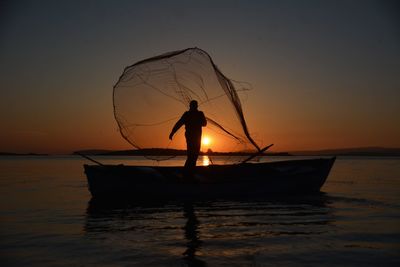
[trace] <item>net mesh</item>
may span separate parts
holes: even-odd
[[[243,83],[235,82],[227,78],[217,67],[210,56],[205,51],[198,48],[189,48],[183,50],[171,52],[143,60],[125,68],[114,88],[113,94],[114,114],[122,136],[136,149],[153,148],[167,148],[185,150],[186,144],[183,130],[179,130],[172,141],[168,140],[168,135],[175,123],[188,108],[191,100],[197,100],[199,104],[199,110],[203,111],[208,122],[207,127],[203,128],[203,138],[207,137],[210,143],[201,145],[203,151],[210,149],[214,151],[229,152],[244,150],[261,150],[252,137],[247,126],[239,95],[250,88]],[[165,159],[159,156],[150,158],[158,160]]]

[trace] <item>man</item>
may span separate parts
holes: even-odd
[[[198,105],[197,101],[193,100],[190,103],[190,107],[189,111],[186,111],[178,121],[173,128],[169,136],[170,141],[177,130],[184,124],[186,130],[185,134],[187,146],[187,159],[185,163],[185,171],[187,176],[192,176],[195,168],[197,159],[200,151],[202,131],[202,127],[206,126],[207,122],[204,113],[198,110]]]

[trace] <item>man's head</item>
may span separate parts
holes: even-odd
[[[190,110],[197,110],[198,106],[198,102],[196,100],[192,100],[190,103]]]

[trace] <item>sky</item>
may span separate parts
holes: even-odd
[[[274,151],[374,146],[400,147],[400,15],[400,5],[395,1],[171,1],[45,1],[14,1],[0,2],[0,151],[28,153],[67,153],[82,149],[128,149],[132,147],[120,136],[113,114],[112,88],[125,67],[145,58],[189,47],[198,47],[208,52],[218,66],[229,78],[249,82],[253,88],[244,100],[243,107],[250,131],[262,144],[274,143]]]

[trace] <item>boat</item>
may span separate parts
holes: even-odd
[[[164,198],[200,198],[251,197],[264,197],[271,194],[292,193],[318,193],[326,180],[335,161],[335,157],[329,158],[294,160],[260,163],[250,163],[222,165],[197,166],[193,178],[184,177],[184,167],[170,166],[143,166],[109,165],[98,164],[92,165],[85,164],[84,168],[88,181],[88,188],[94,198],[108,198],[119,197],[159,199]]]
[[[142,166],[104,165],[84,155],[79,154],[97,165],[84,165],[90,191],[93,197],[104,197],[111,200],[116,197],[124,196],[131,198],[216,198],[257,196],[264,197],[269,194],[282,193],[298,193],[319,192],[327,178],[336,158],[327,158],[258,163],[249,163],[253,158],[261,155],[274,144],[261,148],[254,140],[247,125],[238,92],[249,89],[241,86],[240,91],[235,88],[235,82],[227,78],[220,70],[206,51],[195,47],[172,52],[145,59],[126,67],[113,88],[113,100],[114,114],[121,136],[136,149],[153,149],[157,147],[164,149],[178,149],[181,142],[167,143],[166,133],[173,127],[173,123],[178,117],[174,107],[183,104],[190,106],[191,101],[195,100],[202,104],[202,109],[207,115],[207,127],[218,136],[219,142],[224,143],[224,147],[254,153],[239,164],[213,165],[196,167],[193,177],[187,177],[183,166]],[[165,133],[165,138],[160,138],[160,133]]]

